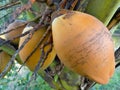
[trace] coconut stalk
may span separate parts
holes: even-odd
[[[90,0],[86,8],[85,12],[90,14],[96,17],[100,20],[107,26],[113,16],[117,10],[120,6],[120,0]]]

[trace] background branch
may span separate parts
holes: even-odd
[[[17,2],[12,2],[7,4],[3,6],[0,6],[0,10],[3,10],[11,7],[22,3],[19,1],[15,1]]]

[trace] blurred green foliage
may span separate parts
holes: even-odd
[[[3,27],[6,22],[10,19],[10,17],[12,14],[16,9],[16,8],[20,6],[20,4],[15,4],[17,5],[12,6],[8,8],[7,8],[0,10],[0,24],[1,29],[5,30],[4,29],[4,27]],[[17,0],[0,0],[0,9],[3,7],[1,6],[4,6],[16,1],[19,1]],[[23,12],[18,18],[18,19],[27,20],[27,17],[26,12]]]
[[[20,65],[17,63],[15,63],[15,64],[10,71],[11,72],[8,72],[6,76],[2,79],[0,81],[0,90],[24,90],[28,84],[31,78],[32,74],[31,70],[30,72],[29,69],[27,67],[23,67],[18,73],[18,69],[19,69],[21,65]],[[37,79],[32,81],[28,87],[28,90],[52,90],[48,84],[39,76],[37,76]]]

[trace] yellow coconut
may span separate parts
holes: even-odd
[[[7,31],[14,30],[6,34],[5,35],[6,39],[8,39],[8,40],[13,38],[13,37],[17,36],[21,34],[26,25],[26,21],[20,20],[15,20],[14,22],[9,25],[5,31]],[[16,38],[16,39],[11,42],[18,45],[19,41],[19,38]]]
[[[10,55],[3,51],[1,51],[0,54],[0,73],[4,70],[9,61],[11,57]],[[10,69],[9,67],[9,69],[8,72]]]
[[[24,47],[20,52],[19,54],[21,59],[23,62],[27,60],[26,59],[31,53],[34,49],[36,45],[40,42],[41,37],[42,37],[46,30],[45,26],[44,28],[40,28],[40,29],[36,31],[30,40]],[[26,63],[26,65],[29,69],[33,71],[38,63],[38,61],[39,61],[41,56],[41,52],[40,47],[42,46],[39,46],[39,47],[28,60]],[[56,55],[56,53],[53,47],[52,46],[52,51],[50,52],[45,60],[45,61],[42,67],[41,67],[43,70],[47,68],[52,62],[54,59]],[[21,46],[23,42],[27,37],[28,35],[25,36],[20,38],[19,48]],[[23,33],[30,30],[32,27],[33,29],[33,27],[29,25],[29,26],[26,27],[23,31]],[[47,45],[44,50],[45,50],[45,52],[49,50],[50,49],[50,45]],[[42,42],[46,42],[48,38],[47,36],[47,38]]]
[[[69,12],[54,19],[52,23],[52,27],[53,41],[54,47],[58,56],[63,63],[72,70],[77,73],[88,78],[90,78],[89,79],[101,84],[107,84],[110,78],[113,74],[115,69],[115,65],[114,50],[113,42],[110,34],[108,30],[103,24],[103,23],[94,17],[90,15],[83,13],[75,11],[69,11]]]

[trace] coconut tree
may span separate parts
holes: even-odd
[[[2,78],[9,68],[13,63],[15,59],[22,65],[27,65],[27,61],[28,63],[31,56],[32,57],[36,52],[36,50],[40,50],[37,52],[41,52],[41,55],[39,55],[39,59],[35,66],[31,69],[33,72],[33,74],[30,81],[29,81],[28,85],[30,85],[30,82],[37,77],[37,72],[53,89],[58,90],[87,90],[94,86],[96,83],[95,81],[90,79],[85,76],[80,75],[76,73],[69,68],[61,62],[63,60],[60,60],[59,55],[56,54],[54,60],[49,66],[44,69],[42,67],[46,61],[44,61],[48,59],[46,59],[49,55],[54,47],[54,41],[52,33],[52,23],[54,20],[56,18],[67,13],[69,13],[69,11],[74,11],[86,13],[93,16],[103,23],[105,27],[107,27],[110,33],[111,28],[118,24],[120,20],[120,10],[119,8],[120,4],[120,0],[19,0],[15,0],[10,3],[0,7],[0,10],[6,10],[6,8],[10,8],[17,5],[18,8],[3,16],[8,18],[5,22],[4,27],[1,28],[1,32],[0,35],[10,34],[12,32],[17,32],[17,29],[19,29],[24,26],[26,29],[26,27],[30,27],[32,26],[33,27],[28,29],[31,29],[23,33],[20,33],[20,32],[12,37],[5,40],[1,40],[0,48],[4,51],[11,55],[11,58],[9,62],[6,66],[6,67],[0,75],[0,78]],[[45,30],[43,35],[39,39],[38,37],[39,41],[34,46],[34,48],[30,53],[25,60],[20,60],[22,59],[19,54],[24,48],[34,36],[37,31],[41,30],[44,26]],[[18,19],[24,16],[25,14],[26,16],[25,21],[26,22],[21,25],[17,25],[17,26],[13,25],[14,28],[6,27],[9,25],[13,23]],[[120,66],[119,65],[120,48],[119,48],[114,51],[115,55],[116,67]],[[13,42],[16,38],[20,38],[24,37],[24,36],[28,37],[23,41],[21,45],[17,44]],[[48,46],[50,47],[46,50],[43,50]],[[30,62],[32,63],[30,64],[34,63],[36,62]],[[11,46],[15,48],[11,48],[11,47]],[[39,37],[39,36],[40,35],[36,36]],[[87,28],[87,23],[86,26]],[[90,28],[89,26],[88,29]],[[8,29],[10,30],[5,30]],[[64,54],[64,49],[63,52]],[[23,61],[25,62],[20,62]]]

